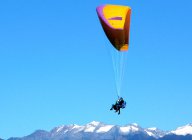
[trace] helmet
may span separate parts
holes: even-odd
[[[120,101],[124,99],[122,98],[121,96],[119,99]]]

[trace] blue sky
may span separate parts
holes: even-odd
[[[140,0],[131,0],[127,1],[123,0],[116,1],[108,0],[100,0],[92,1],[88,0],[74,1],[58,0],[54,1],[48,0],[33,0],[28,1],[20,0],[9,0],[7,1],[0,1],[0,108],[1,115],[0,120],[0,137],[4,138],[8,138],[12,136],[23,136],[31,133],[37,129],[49,130],[56,126],[64,124],[77,124],[82,125],[94,120],[112,124],[117,124],[122,125],[136,122],[143,127],[150,127],[155,126],[167,130],[192,122],[192,112],[191,108],[192,94],[192,45],[191,38],[192,26],[191,10],[192,0],[180,1],[168,0],[148,0],[144,1]],[[130,38],[130,47],[128,55],[122,95],[127,101],[128,107],[124,110],[120,116],[109,111],[110,106],[116,99],[114,83],[114,76],[111,59],[108,51],[105,45],[109,43],[102,29],[97,16],[95,7],[104,3],[129,5],[132,9],[131,29]]]

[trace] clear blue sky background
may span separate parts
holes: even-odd
[[[90,122],[94,120],[104,122],[110,124],[117,124],[122,125],[135,122],[144,127],[150,127],[155,126],[165,130],[174,129],[179,126],[192,122],[192,110],[191,108],[192,100],[192,23],[191,0],[155,0],[128,0],[97,0],[93,1],[87,0],[57,0],[53,1],[49,0],[5,0],[0,2],[0,137],[5,138],[13,136],[23,136],[31,133],[37,129],[49,130],[56,126],[63,124],[77,124],[82,125]],[[124,110],[120,116],[109,111],[110,106],[116,99],[114,83],[114,75],[110,56],[105,45],[109,43],[102,29],[97,16],[95,7],[106,3],[128,5],[132,7],[132,12],[130,46],[124,82],[123,95],[127,101],[128,107]]]

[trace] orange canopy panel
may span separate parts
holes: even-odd
[[[131,8],[127,6],[113,5],[100,5],[102,6],[98,6],[96,10],[100,21],[104,31],[109,40],[114,47],[119,51],[127,51],[129,46],[129,38],[130,24],[130,20]]]

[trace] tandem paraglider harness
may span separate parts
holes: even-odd
[[[126,103],[121,96],[116,102],[115,104],[112,104],[112,106],[110,110],[115,110],[116,113],[117,111],[119,116],[120,113],[120,109],[122,108],[123,110],[126,106]]]

